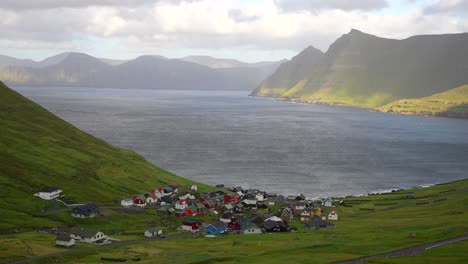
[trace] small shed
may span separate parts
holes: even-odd
[[[144,236],[147,237],[157,237],[159,236],[163,234],[161,233],[163,233],[161,228],[159,227],[155,227],[148,229],[144,232]]]
[[[121,205],[125,207],[133,206],[134,204],[133,199],[129,198],[121,200]]]
[[[324,200],[323,205],[326,207],[333,207],[333,200],[329,198],[328,198]]]
[[[338,215],[335,210],[332,210],[328,215],[328,220],[332,220],[334,221],[338,220]]]

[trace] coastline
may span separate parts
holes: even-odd
[[[370,112],[377,112],[381,113],[408,116],[438,117],[447,118],[461,119],[468,120],[468,113],[459,114],[452,112],[432,112],[424,111],[420,112],[410,111],[394,111],[391,109],[387,111],[382,110],[381,107],[372,108],[354,105],[345,104],[337,102],[329,102],[318,100],[305,100],[300,98],[282,97],[265,96],[261,95],[256,95],[251,93],[249,96],[253,97],[274,99],[273,100],[286,102],[293,103],[309,105],[322,105],[342,107],[349,107],[363,109],[367,110]]]

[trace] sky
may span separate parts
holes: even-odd
[[[197,0],[0,0],[0,54],[21,58],[41,60],[49,56],[68,51],[83,52],[98,57],[117,59],[130,59],[145,54],[161,55],[172,59],[190,55],[207,55],[216,57],[231,58],[249,62],[288,59],[310,45],[325,52],[332,42],[353,28],[382,37],[402,39],[414,35],[427,34],[459,33],[468,31],[468,0]]]

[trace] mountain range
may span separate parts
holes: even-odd
[[[274,73],[266,79],[250,95],[257,96],[271,97],[300,102],[333,104],[373,108],[378,107],[399,99],[425,97],[450,90],[456,87],[468,84],[468,33],[435,35],[422,35],[400,40],[383,38],[372,35],[354,29],[336,40],[327,51],[323,52],[312,47],[307,48],[289,61],[282,63]]]
[[[210,90],[238,90],[251,91],[265,78],[272,73],[281,62],[246,63],[235,60],[222,59],[203,56],[194,56],[177,59],[170,59],[160,56],[146,55],[130,60],[116,60],[96,58],[86,54],[67,52],[50,57],[42,61],[22,60],[6,56],[0,56],[0,79],[9,85],[24,86],[61,86],[148,89]]]

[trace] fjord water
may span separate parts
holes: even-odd
[[[247,96],[245,92],[177,91],[77,88],[22,88],[15,89],[77,127],[112,144],[136,151],[152,162],[183,177],[210,184],[240,185],[285,194],[305,194],[309,197],[317,197],[356,194],[451,181],[468,177],[468,120],[431,117],[392,115],[355,108],[297,104]],[[142,179],[151,175],[141,175]]]

